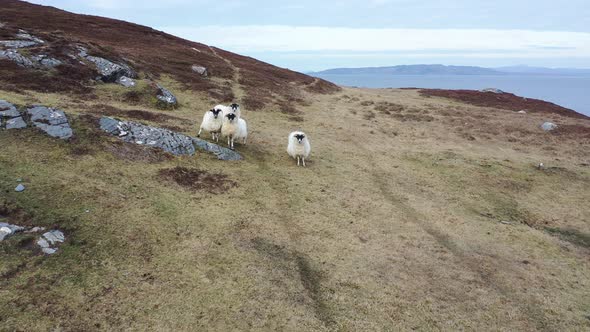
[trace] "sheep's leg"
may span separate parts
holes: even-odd
[[[246,138],[243,138],[243,143],[245,146],[246,142]]]
[[[306,167],[305,161],[304,157],[300,157],[302,158],[302,163],[303,167]]]
[[[197,137],[200,137],[202,130],[202,126],[199,130],[198,135],[197,133]]]
[[[234,147],[234,138],[232,135],[231,142],[231,148],[233,151]]]
[[[299,156],[295,157],[297,158],[297,166],[300,166],[300,157]]]

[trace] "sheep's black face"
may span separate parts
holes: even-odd
[[[222,111],[219,109],[212,109],[210,110],[213,114],[215,119],[217,119],[219,115]]]
[[[239,107],[239,105],[235,103],[231,104],[230,106],[232,110],[232,111],[236,112]]]
[[[303,140],[305,137],[305,135],[301,134],[297,134],[296,136],[295,134],[295,138],[299,141],[298,142],[301,144]]]
[[[232,113],[228,114],[225,116],[230,120],[228,121],[233,122],[236,117],[236,115]]]

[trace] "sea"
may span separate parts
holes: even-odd
[[[401,88],[405,87],[451,89],[465,89],[478,90],[486,88],[495,88],[524,97],[539,99],[552,102],[580,113],[590,116],[590,75],[520,75],[516,74],[498,75],[390,75],[368,74],[329,74],[315,73],[312,75],[343,86],[349,86],[373,88]]]

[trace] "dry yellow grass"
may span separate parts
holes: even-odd
[[[309,105],[299,107],[300,122],[272,107],[264,110],[242,110],[251,130],[249,145],[236,147],[246,159],[239,162],[222,162],[207,154],[156,161],[123,159],[100,148],[88,154],[73,153],[70,143],[54,141],[32,130],[0,133],[1,200],[24,210],[36,225],[58,225],[66,230],[69,239],[58,254],[47,258],[15,247],[20,242],[17,236],[0,244],[0,330],[225,330],[351,331],[444,330],[590,330],[590,194],[589,141],[579,138],[546,134],[538,128],[546,116],[474,107],[443,99],[420,97],[416,90],[346,89],[332,96],[308,95]],[[116,86],[98,87],[99,100],[81,101],[55,95],[0,93],[0,98],[20,103],[40,102],[63,108],[71,117],[76,130],[89,127],[77,115],[89,112],[89,104],[106,104],[122,109],[140,109],[168,114],[181,118],[172,123],[192,135],[209,104],[206,97],[184,90],[169,80],[165,84],[177,94],[182,105],[177,111],[164,111],[126,104],[117,98],[125,91]],[[239,184],[224,194],[190,191],[158,177],[159,170],[178,166],[222,173]],[[300,128],[309,135],[313,151],[307,168],[298,168],[285,152],[288,133]],[[86,135],[77,144],[112,144],[116,139]],[[590,121],[555,117],[556,123],[590,126]],[[12,193],[16,178],[24,178],[28,189],[23,193]],[[549,168],[542,171],[533,167],[541,161]]]

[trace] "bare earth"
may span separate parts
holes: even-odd
[[[177,111],[159,111],[146,105],[130,106],[124,102],[125,87],[99,84],[94,101],[56,94],[0,91],[0,97],[21,105],[39,103],[62,108],[69,116],[77,137],[70,142],[55,141],[34,130],[0,132],[0,213],[16,223],[64,228],[68,241],[55,256],[42,256],[24,234],[0,243],[0,330],[184,330],[391,331],[408,330],[579,331],[590,329],[590,136],[590,120],[545,113],[518,114],[511,110],[474,106],[439,97],[427,97],[414,90],[345,89],[332,95],[304,94],[307,103],[286,114],[271,107],[241,110],[251,129],[249,144],[236,146],[246,160],[225,163],[206,153],[191,157],[173,157],[120,142],[97,131],[96,114],[106,113],[195,135],[197,122],[211,105],[207,95],[186,90],[169,78],[165,83],[183,103]],[[312,153],[307,168],[298,168],[286,153],[286,136],[295,129],[303,129],[311,139]],[[539,126],[548,119],[567,129],[544,133]],[[23,178],[28,190],[22,193],[13,192],[17,178]],[[542,161],[546,167],[540,171],[535,166]]]

